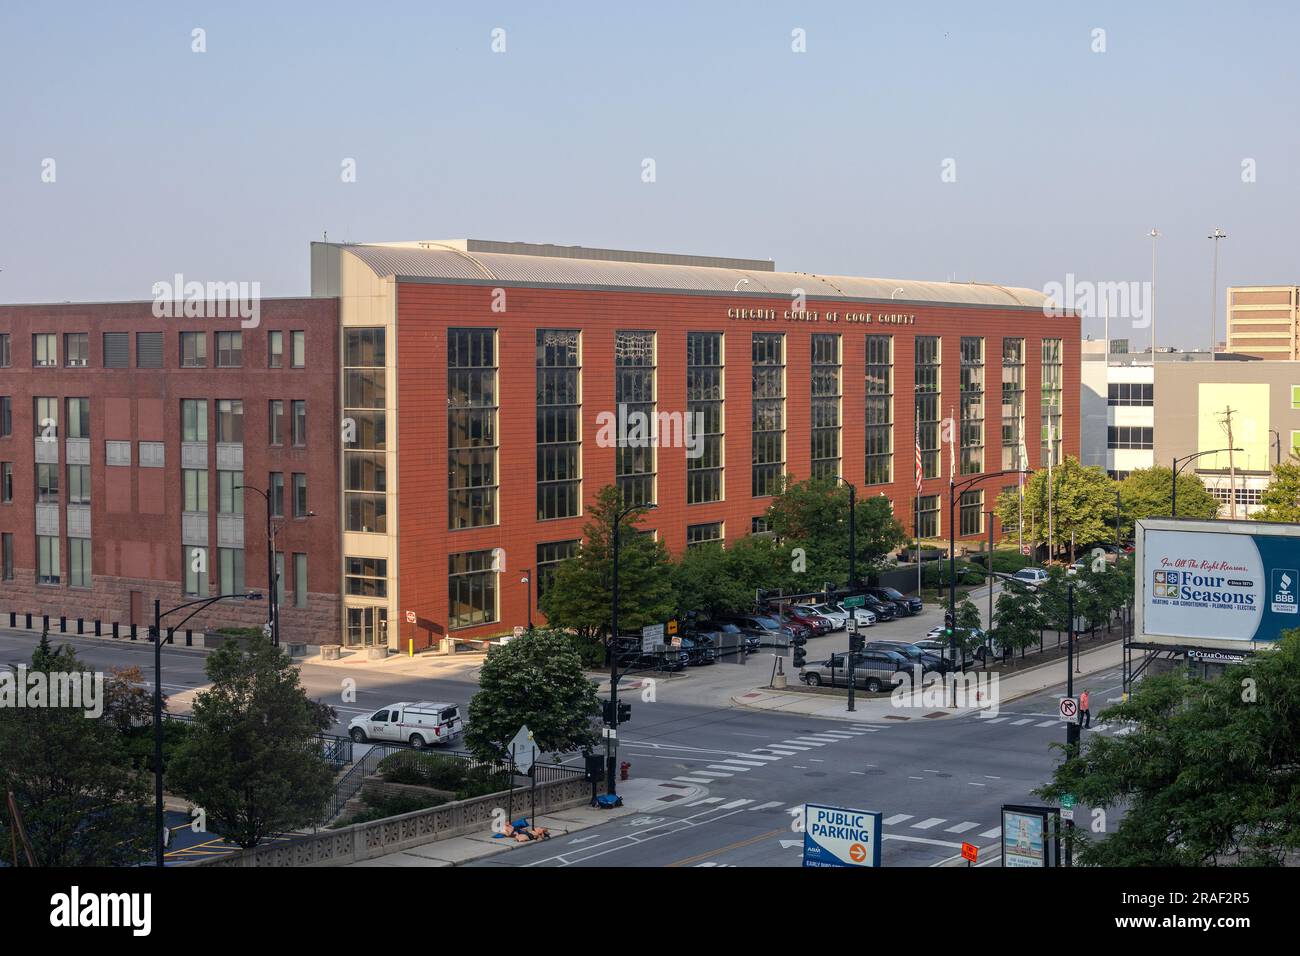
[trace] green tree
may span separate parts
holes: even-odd
[[[208,657],[205,669],[212,686],[195,697],[192,728],[169,765],[166,775],[169,788],[205,808],[211,828],[235,844],[248,849],[273,835],[320,823],[333,788],[333,770],[310,745],[312,736],[332,726],[336,714],[330,706],[309,699],[300,684],[298,671],[280,649],[259,635],[244,652],[236,642],[229,642]]]
[[[16,672],[4,675],[8,682],[0,681],[0,794],[13,793],[38,866],[130,866],[146,861],[153,845],[149,779],[133,762],[107,706],[102,716],[86,716],[95,708],[48,706],[55,701],[46,696],[46,706],[16,708],[14,696],[33,687],[33,677],[49,685],[50,676],[80,674],[83,689],[96,675],[78,660],[71,646],[52,648],[45,634],[33,654],[25,686],[18,684]],[[9,849],[14,836],[7,810],[0,810],[0,845]]]
[[[1077,546],[1112,539],[1116,503],[1114,483],[1099,466],[1082,466],[1076,457],[1069,456],[1051,471],[1051,510],[1054,551],[1070,548],[1071,534]],[[1025,528],[1030,529],[1032,513],[1034,531],[1038,540],[1046,540],[1048,527],[1048,482],[1047,469],[1036,470],[1024,483]],[[998,497],[996,509],[1004,528],[1017,528],[1020,520],[1019,491],[1012,487]]]
[[[1002,590],[996,601],[993,623],[994,637],[1005,652],[1020,651],[1022,658],[1027,648],[1040,640],[1045,623],[1038,597],[1019,581],[1008,579],[1003,582]]]
[[[1123,819],[1094,840],[1083,826],[1074,831],[1082,845],[1075,858],[1083,865],[1126,867],[1147,866],[1288,865],[1300,850],[1300,629],[1286,632],[1275,650],[1254,656],[1249,664],[1231,667],[1214,680],[1193,679],[1181,671],[1146,678],[1126,702],[1104,710],[1098,721],[1132,721],[1136,729],[1126,736],[1092,735],[1054,771],[1052,781],[1037,793],[1046,800],[1058,800],[1067,792],[1092,808],[1123,808]]]
[[[1172,469],[1165,467],[1157,466],[1130,472],[1118,485],[1121,503],[1121,532],[1125,537],[1133,535],[1136,520],[1154,517],[1169,517],[1172,513]],[[1218,514],[1218,502],[1194,473],[1185,473],[1178,476],[1177,492],[1179,517],[1213,519]]]
[[[590,749],[598,738],[591,719],[601,710],[596,692],[568,635],[549,629],[538,629],[491,649],[480,671],[480,688],[470,702],[465,744],[482,759],[495,759],[508,755],[508,744],[521,727],[528,725],[540,750],[554,754]]]
[[[801,591],[820,590],[824,582],[849,582],[849,491],[844,485],[829,478],[786,482],[767,511],[769,527],[783,547],[802,549],[803,557],[795,569],[799,581],[792,586]],[[887,498],[877,495],[858,499],[855,506],[857,572],[860,580],[868,578],[884,566],[887,555],[906,542],[903,525],[894,517]]]
[[[749,608],[753,605],[755,593],[736,573],[729,549],[724,549],[719,542],[686,549],[672,568],[672,577],[677,613],[679,617],[695,611],[707,618],[711,618]]]
[[[1288,523],[1300,523],[1300,457],[1293,453],[1288,461],[1279,463],[1273,467],[1270,482],[1261,497],[1261,509],[1252,515],[1255,520]],[[1182,514],[1181,494],[1179,508]]]
[[[607,639],[611,624],[613,573],[612,548],[614,519],[622,507],[620,494],[614,486],[605,486],[588,508],[589,519],[584,526],[584,542],[577,556],[560,563],[540,602],[550,627],[569,630],[587,640]],[[645,512],[634,511],[619,522],[619,627],[622,632],[638,632],[644,625],[666,621],[674,611],[672,568],[662,544],[638,529]]]

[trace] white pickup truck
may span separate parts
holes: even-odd
[[[408,743],[417,750],[433,744],[446,744],[463,731],[464,725],[457,705],[452,702],[397,702],[372,714],[355,717],[349,722],[348,733],[356,742],[379,741]]]

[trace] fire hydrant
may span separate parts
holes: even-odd
[[[620,762],[620,780],[625,781],[629,779],[629,773],[631,764],[627,761]]]

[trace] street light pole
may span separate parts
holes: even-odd
[[[607,795],[616,795],[616,778],[614,762],[617,754],[617,744],[616,737],[618,722],[617,686],[618,682],[617,657],[619,586],[620,533],[623,520],[637,511],[655,509],[657,504],[631,506],[625,509],[615,511],[614,524],[612,535],[612,587],[611,632],[608,650],[610,669],[610,712],[607,719],[606,738],[606,773]]]
[[[273,646],[279,646],[278,579],[275,564],[275,543],[276,531],[273,521],[273,513],[271,492],[269,488],[265,491],[256,487],[239,485],[234,490],[251,490],[265,498],[266,508],[267,570],[269,612],[268,621],[270,628],[270,635]]]
[[[1210,316],[1210,325],[1211,337],[1209,345],[1209,350],[1212,356],[1214,351],[1217,332],[1217,265],[1219,241],[1228,237],[1217,226],[1207,238],[1213,241],[1212,293]]]
[[[531,585],[532,569],[527,567],[524,571],[524,575],[521,579],[521,583],[525,583],[527,586],[526,592],[527,600],[527,628],[529,632],[533,632],[532,603],[532,599],[531,595],[532,591]]]
[[[161,612],[161,600],[154,599],[154,621],[151,631],[154,648],[153,731],[155,799],[155,867],[165,866],[163,784],[163,748],[161,676],[162,618],[186,608],[194,609],[171,630],[183,626],[190,618],[215,602],[226,599],[258,600],[261,596],[254,591],[241,594],[224,594],[179,605],[165,612]]]
[[[1177,517],[1176,501],[1177,491],[1177,478],[1187,464],[1205,455],[1232,452],[1242,452],[1243,448],[1225,448],[1200,451],[1181,458],[1173,458],[1171,468],[1171,517]]]

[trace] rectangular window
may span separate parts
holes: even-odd
[[[387,597],[387,563],[385,559],[353,557],[349,556],[346,560],[345,588],[348,595],[364,597],[383,598]]]
[[[497,620],[497,575],[491,549],[449,555],[449,628],[458,628],[492,623]]]
[[[285,553],[277,551],[274,556],[275,566],[276,594],[277,605],[282,606],[286,603],[287,586],[285,570]]]
[[[724,488],[724,337],[720,332],[688,332],[687,337],[687,435],[694,444],[694,453],[687,451],[687,504],[722,501]]]
[[[187,545],[182,549],[182,558],[184,566],[184,596],[200,598],[208,596],[207,547]]]
[[[564,561],[577,556],[580,545],[580,539],[540,543],[536,547],[535,601],[540,609],[542,595],[551,584],[559,567]]]
[[[283,430],[284,404],[283,400],[268,400],[268,441],[270,446],[278,446],[283,444],[284,438]]]
[[[273,517],[284,517],[284,489],[283,472],[272,472],[269,476],[269,488],[270,492],[269,505]]]
[[[308,602],[307,555],[303,553],[293,553],[294,569],[294,606],[298,608],[307,608]]]
[[[53,333],[38,333],[32,335],[33,349],[33,367],[54,367],[58,366],[57,343],[57,335]]]
[[[1001,380],[1002,396],[1002,470],[1026,469],[1025,455],[1021,453],[1024,425],[1024,338],[1004,338],[1002,349],[1002,376]]]
[[[540,329],[536,333],[536,503],[538,520],[572,517],[581,514],[581,333],[576,330]]]
[[[140,441],[139,446],[139,468],[165,468],[165,444],[161,442]],[[127,465],[129,463],[129,442],[128,447]]]
[[[242,367],[242,333],[236,331],[216,332],[217,367],[224,368],[237,368]]]
[[[272,330],[268,332],[268,368],[279,368],[283,367],[283,331]]]
[[[841,370],[841,337],[837,334],[814,334],[811,338],[811,475],[815,478],[833,477],[840,473],[841,423]]]
[[[9,437],[12,433],[12,400],[10,396],[0,396],[0,437]]]
[[[91,470],[89,465],[68,464],[67,469],[67,480],[68,492],[67,499],[69,504],[91,504]]]
[[[64,359],[66,367],[88,367],[88,333],[64,333]]]
[[[218,500],[218,514],[243,515],[244,509],[243,471],[222,470],[217,472],[219,493]]]
[[[784,333],[753,333],[751,343],[752,365],[752,417],[751,496],[756,497],[772,496],[780,490],[784,473],[785,455],[785,341]]]
[[[893,336],[869,333],[865,343],[865,485],[887,484],[893,481]]]
[[[915,340],[914,381],[916,396],[916,439],[920,446],[922,457],[923,478],[937,478],[940,473],[941,445],[941,339],[936,336],[917,336]]]
[[[1153,427],[1108,426],[1108,449],[1153,449]]]
[[[292,473],[293,514],[295,518],[304,518],[308,516],[307,495],[307,477],[305,473]]]
[[[724,539],[723,522],[712,522],[692,525],[687,526],[686,543],[688,548],[712,544],[721,545]]]
[[[615,408],[619,421],[627,423],[626,429],[620,426],[615,448],[616,480],[621,499],[625,506],[653,504],[656,495],[657,457],[655,449],[657,368],[656,334],[652,331],[615,331]]]
[[[386,491],[385,337],[384,328],[350,328],[345,330],[344,353],[344,417],[356,426],[344,433],[344,492],[346,531],[384,533],[386,529]]]
[[[60,498],[60,490],[59,469],[57,464],[36,464],[36,499],[38,503],[58,503]]]
[[[448,329],[447,349],[448,493],[450,530],[496,524],[497,474],[497,374],[495,329]]]
[[[937,538],[940,534],[940,495],[929,495],[920,497],[919,516],[919,536],[924,539]]]
[[[110,440],[105,442],[105,465],[112,467],[131,467],[131,443],[127,441],[116,441]]]
[[[959,504],[959,533],[962,537],[978,535],[983,532],[983,490],[969,490],[962,493]]]
[[[1293,385],[1291,388],[1291,408],[1294,410],[1300,410],[1300,385]]]
[[[977,474],[983,471],[984,431],[984,339],[980,337],[963,337],[961,339],[960,424],[960,475]]]
[[[1108,405],[1119,407],[1148,407],[1153,406],[1153,384],[1147,383],[1109,383],[1108,388]]]
[[[208,512],[208,471],[201,469],[183,469],[183,510],[187,512]]]
[[[293,400],[291,404],[292,418],[292,442],[295,447],[304,447],[307,442],[307,419],[306,400]]]
[[[0,333],[0,368],[8,368],[11,364],[11,356],[10,333]]]
[[[11,503],[13,500],[13,464],[10,462],[0,462],[0,503]]]
[[[241,594],[246,592],[245,579],[245,554],[243,549],[218,548],[219,584],[221,594]]]
[[[3,580],[14,580],[13,533],[2,533],[0,537],[0,568]]]
[[[751,518],[751,535],[758,536],[768,536],[772,534],[769,520],[766,515],[763,516],[756,516]]]
[[[1291,438],[1291,453],[1300,458],[1300,431],[1294,430],[1290,432]]]
[[[143,369],[159,369],[163,367],[163,332],[137,332],[136,337],[136,367]]]
[[[180,332],[181,366],[185,368],[199,368],[207,366],[207,332]]]
[[[291,368],[305,368],[305,331],[291,331]]]
[[[44,585],[57,585],[61,582],[60,559],[60,538],[53,536],[37,536],[37,584]]]
[[[187,442],[195,442],[206,443],[208,439],[208,423],[207,400],[182,400],[182,441]]]
[[[129,368],[129,333],[123,332],[105,332],[102,337],[103,353],[103,367],[110,369]]]
[[[68,538],[69,564],[69,586],[76,588],[88,588],[92,586],[92,563],[91,540],[87,538]]]
[[[218,400],[216,404],[217,429],[216,442],[221,443],[239,444],[243,442],[243,400]]]
[[[1041,433],[1041,463],[1044,467],[1049,460],[1055,465],[1062,461],[1063,368],[1062,340],[1058,338],[1042,339],[1041,348],[1041,390],[1040,411]]]
[[[57,439],[59,423],[59,399],[52,397],[36,397],[34,401],[34,438]]]
[[[90,439],[89,398],[68,398],[66,402],[67,420],[67,438],[74,439]]]

